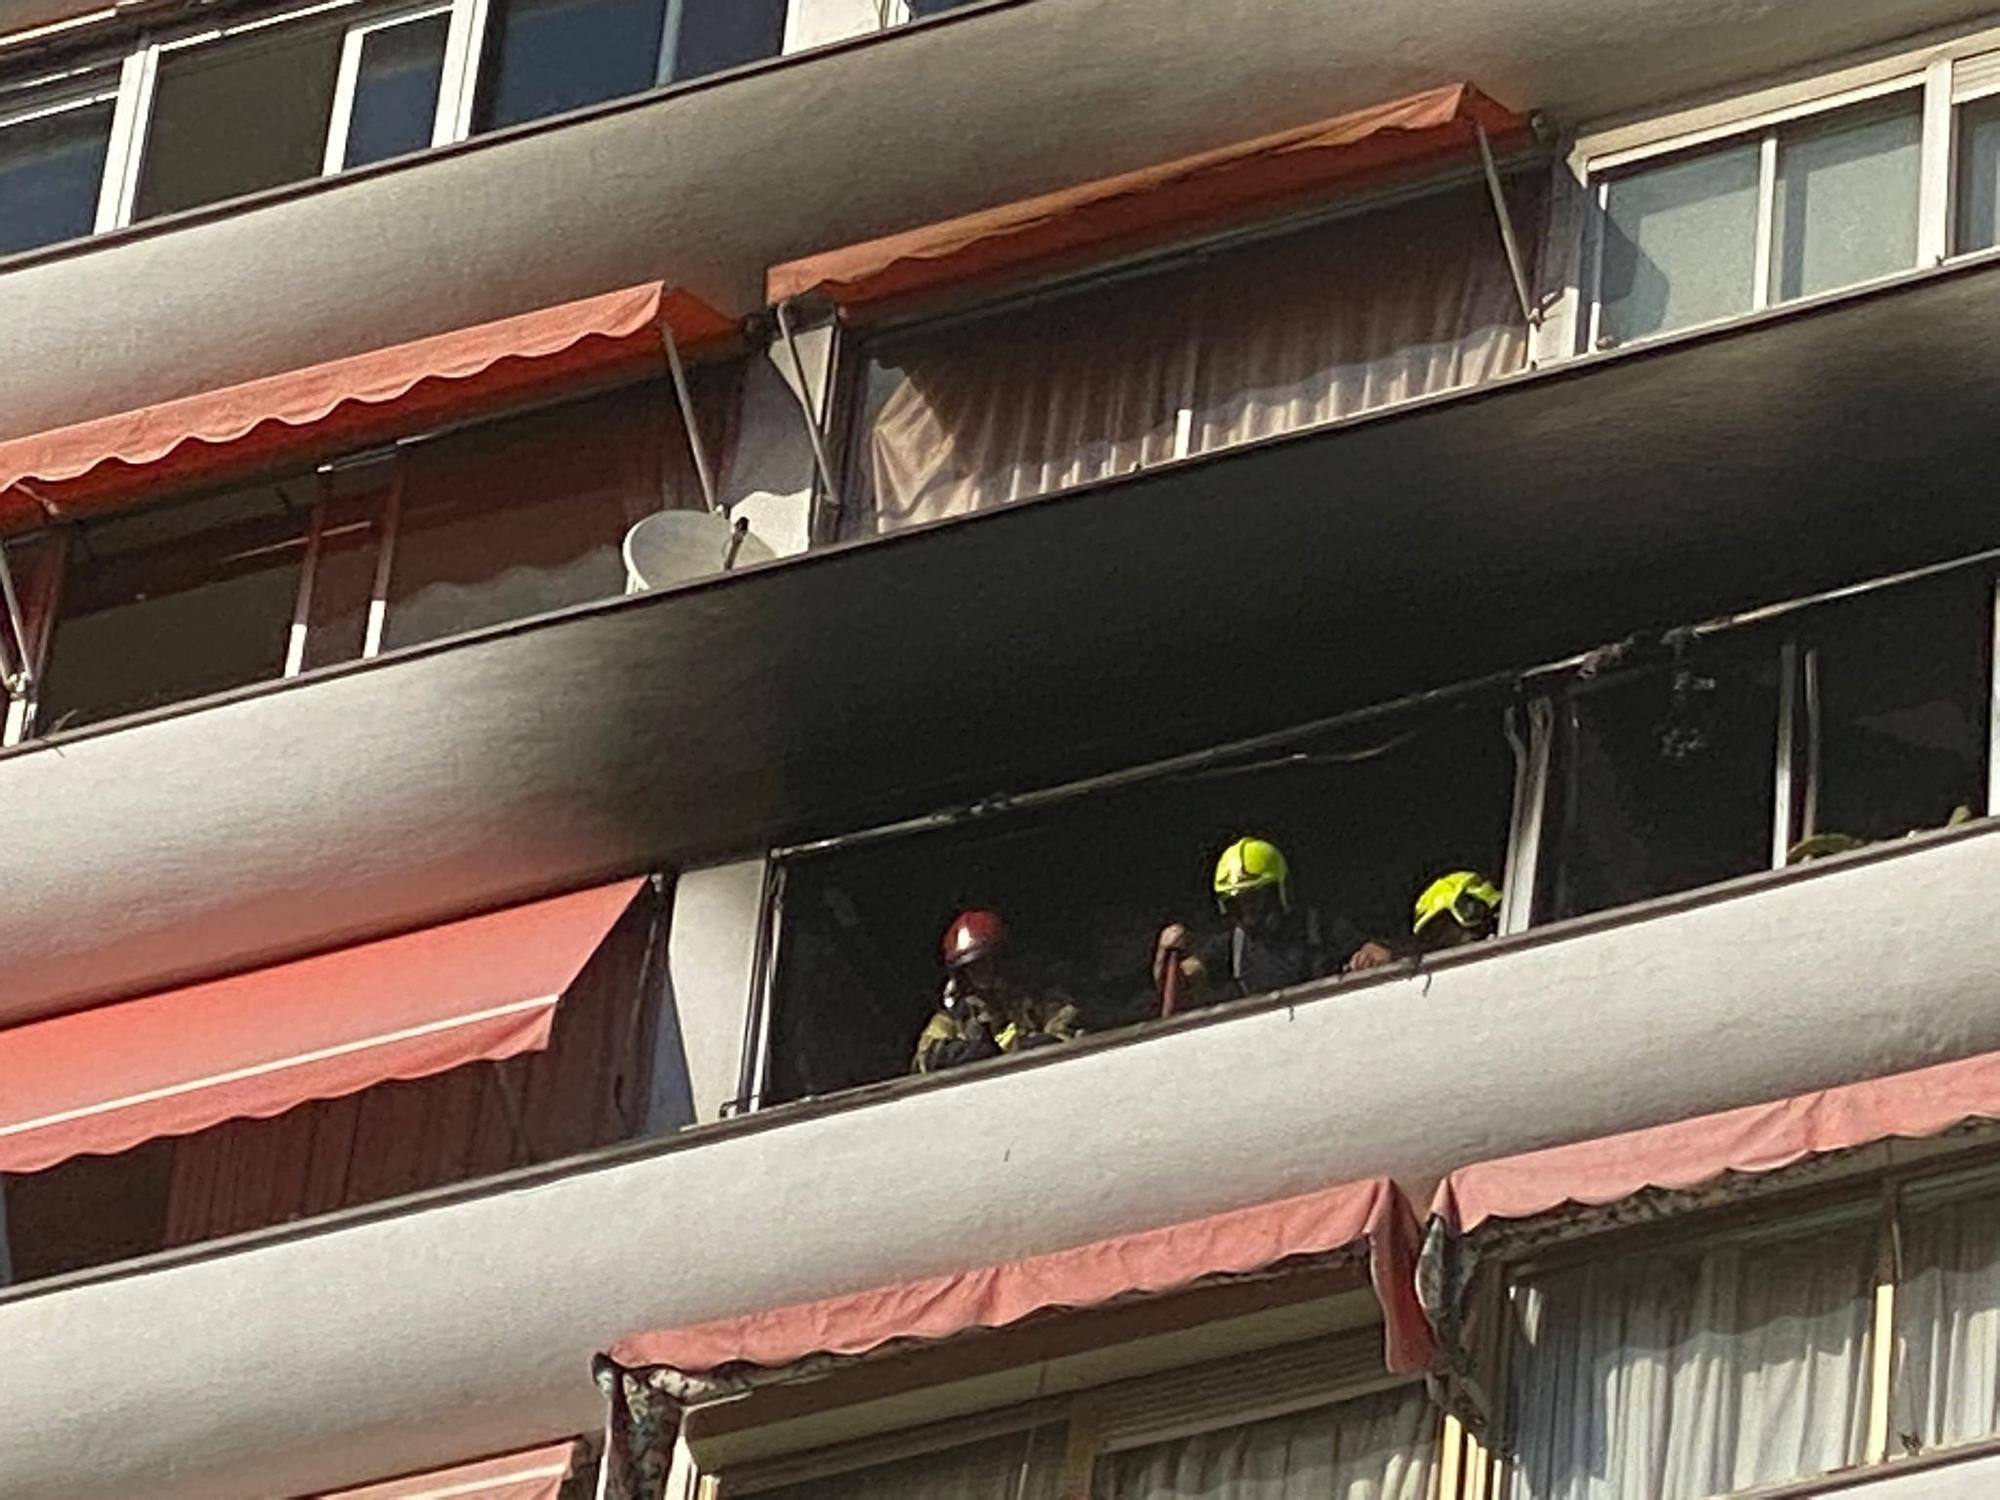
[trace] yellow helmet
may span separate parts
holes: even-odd
[[[1417,899],[1415,906],[1413,932],[1420,934],[1438,916],[1448,914],[1463,927],[1470,929],[1496,915],[1502,899],[1501,890],[1477,872],[1462,870],[1442,876],[1430,884]]]
[[[1252,837],[1239,838],[1224,851],[1215,868],[1213,886],[1218,904],[1226,910],[1229,901],[1252,890],[1276,887],[1283,910],[1290,909],[1289,867],[1283,852],[1270,842]]]

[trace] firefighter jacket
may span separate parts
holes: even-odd
[[[1001,982],[990,996],[968,995],[948,998],[933,1015],[918,1039],[911,1072],[926,1073],[1072,1038],[1080,1034],[1077,1007],[1058,992],[1040,999]]]

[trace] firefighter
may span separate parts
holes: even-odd
[[[1155,947],[1154,976],[1166,1009],[1182,1009],[1289,987],[1315,978],[1370,969],[1392,961],[1395,955],[1385,944],[1369,940],[1345,918],[1324,919],[1314,908],[1293,905],[1289,865],[1280,848],[1262,838],[1244,837],[1229,845],[1214,868],[1213,890],[1226,925],[1194,937],[1179,923],[1164,928]]]
[[[1038,1000],[1015,987],[999,974],[998,958],[1007,941],[1007,928],[997,913],[977,908],[961,912],[947,928],[942,941],[942,956],[947,973],[940,1004],[918,1039],[911,1071],[925,1073],[1069,1039],[1079,1034],[1077,1007],[1058,994]]]
[[[1501,891],[1480,873],[1461,869],[1442,876],[1426,887],[1415,903],[1413,932],[1423,952],[1433,952],[1484,940],[1497,933]]]

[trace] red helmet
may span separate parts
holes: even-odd
[[[972,909],[960,913],[947,928],[942,941],[942,960],[948,969],[956,969],[995,953],[1006,942],[1007,932],[1002,919],[990,910]]]

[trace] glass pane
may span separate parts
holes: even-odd
[[[37,718],[43,732],[94,722],[280,675],[284,663],[300,574],[309,486],[301,498],[273,485],[84,528],[74,537]]]
[[[947,12],[967,5],[972,0],[908,0],[909,12],[914,20]]]
[[[362,653],[380,549],[381,521],[387,496],[387,476],[367,470],[382,483],[360,485],[359,492],[329,496],[313,578],[301,670],[358,658]],[[335,475],[336,485],[348,476]]]
[[[342,161],[344,167],[355,167],[424,148],[432,142],[449,17],[440,15],[372,31],[363,40],[352,109]]]
[[[1759,147],[1752,143],[1681,160],[1614,180],[1608,187],[1601,268],[1600,335],[1621,342],[1749,311],[1753,304]]]
[[[891,1462],[755,1492],[760,1500],[1059,1500],[1066,1429],[1057,1424],[1023,1432],[1012,1433]]]
[[[1767,650],[1745,648],[1725,657],[1692,657],[1681,671],[1653,672],[1574,695],[1563,708],[1556,771],[1561,822],[1554,842],[1554,916],[1566,917],[1679,891],[1768,867],[1771,855],[1777,708],[1776,645]]]
[[[681,19],[668,77],[674,80],[687,80],[773,56],[782,52],[788,0],[681,0]]]
[[[2000,1431],[2000,1200],[1989,1183],[1983,1194],[1924,1205],[1914,1194],[1900,1217],[1905,1273],[1895,1301],[1901,1378],[1894,1420],[1896,1432],[1907,1442],[1926,1449],[1985,1438]]]
[[[134,217],[142,219],[317,176],[323,171],[326,134],[344,35],[335,27],[317,24],[279,29],[245,38],[169,51],[161,56]]]
[[[1963,105],[1958,111],[1957,196],[1955,250],[1963,254],[2000,245],[2000,94]]]
[[[666,0],[502,0],[495,8],[488,45],[487,76],[478,114],[480,129],[493,129],[649,89],[656,81]]]
[[[1969,574],[1905,588],[1828,613],[1810,632],[1822,733],[1813,831],[1877,840],[1944,825],[1961,806],[1975,815],[1985,808],[1986,754],[1992,624],[1991,579]]]
[[[8,254],[92,233],[107,153],[113,104],[107,101],[0,128],[0,254]]]
[[[1692,1500],[1832,1470],[1861,1460],[1865,1431],[1876,1229],[1872,1216],[1779,1240],[1756,1239],[1605,1257],[1536,1279],[1515,1294],[1514,1362],[1509,1381],[1519,1453],[1516,1494],[1523,1500]]]
[[[1200,1433],[1099,1458],[1093,1478],[1093,1500],[1288,1500],[1292,1497],[1367,1497],[1371,1500],[1429,1500],[1438,1450],[1441,1414],[1419,1386],[1396,1389],[1268,1420]]]
[[[667,478],[683,446],[670,392],[657,382],[638,387],[453,434],[407,451],[400,527],[395,544],[384,646],[394,648],[624,593],[626,576],[619,548],[630,524],[664,506],[698,502],[692,490]]]
[[[1783,301],[1827,291],[1914,266],[1916,260],[1921,126],[1920,103],[1914,95],[1885,105],[1847,112],[1781,137],[1776,182],[1772,299]]]

